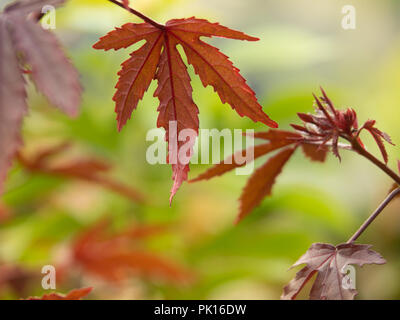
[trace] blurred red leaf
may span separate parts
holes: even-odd
[[[41,297],[30,297],[26,300],[80,300],[85,297],[92,291],[92,290],[91,286],[87,288],[75,289],[71,291],[67,294],[65,295],[57,293],[54,293],[46,294]]]
[[[142,194],[131,187],[117,181],[104,175],[106,173],[111,169],[111,165],[105,161],[92,157],[75,159],[63,161],[63,163],[52,163],[51,158],[58,155],[70,147],[70,143],[63,143],[38,151],[35,155],[31,155],[29,158],[20,154],[18,156],[19,162],[28,170],[35,173],[41,173],[50,175],[59,176],[71,179],[78,179],[97,184],[122,195],[136,202],[144,202],[144,197]]]
[[[166,129],[166,138],[169,144],[169,157],[172,167],[174,184],[171,190],[171,200],[183,182],[187,180],[189,165],[187,159],[182,160],[180,156],[182,150],[187,150],[191,157],[194,141],[197,136],[199,127],[198,109],[192,98],[192,89],[187,68],[177,48],[178,45],[182,46],[189,64],[193,65],[195,71],[199,76],[204,86],[211,85],[219,95],[222,102],[230,104],[240,116],[246,116],[255,121],[260,121],[271,127],[277,127],[276,123],[265,114],[254,93],[229,59],[216,48],[202,41],[199,37],[211,37],[215,36],[241,40],[254,41],[258,39],[230,29],[214,23],[192,17],[188,19],[176,19],[168,21],[166,25],[162,26],[155,23],[147,23],[138,24],[128,23],[102,37],[93,47],[106,50],[125,48],[143,40],[147,41],[141,48],[131,54],[131,58],[123,63],[113,100],[116,102],[118,129],[121,130],[135,109],[147,90],[153,78],[158,80],[158,87],[154,94],[160,101],[157,126]],[[178,141],[179,134],[186,129],[191,129],[197,135],[191,138],[189,142],[183,141]],[[170,127],[170,122],[175,122],[177,127],[175,133]]]
[[[161,227],[133,227],[118,233],[111,233],[107,232],[107,221],[103,221],[86,231],[78,237],[73,246],[73,257],[72,265],[78,264],[82,267],[84,272],[97,276],[107,281],[117,283],[132,276],[142,276],[152,279],[160,279],[176,283],[186,282],[192,279],[192,275],[189,271],[165,258],[157,255],[148,251],[138,244],[138,239],[152,235],[163,230]]]
[[[371,245],[364,245],[351,243],[341,244],[336,247],[328,244],[318,243],[314,243],[310,248],[293,266],[294,267],[305,264],[307,265],[297,273],[295,278],[285,287],[281,298],[294,300],[306,284],[316,273],[317,276],[310,292],[310,299],[317,300],[352,300],[357,295],[357,291],[345,279],[346,274],[345,267],[349,265],[358,265],[362,267],[365,264],[385,264],[386,262],[381,255],[374,251],[370,250]],[[343,285],[345,281],[347,285]]]

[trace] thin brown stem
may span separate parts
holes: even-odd
[[[400,184],[400,176],[398,175],[383,162],[378,159],[373,155],[366,150],[359,142],[356,138],[351,138],[343,137],[351,143],[352,150],[356,152],[367,159],[379,168],[395,181],[399,186]],[[389,194],[388,196],[370,217],[366,220],[352,237],[348,241],[349,244],[357,240],[361,235],[379,215],[386,207],[396,196],[400,194],[400,187]]]
[[[389,176],[399,185],[400,185],[400,176],[398,175],[383,162],[378,159],[364,148],[361,146],[359,142],[355,139],[353,140],[348,140],[351,142],[353,150],[364,157],[370,161],[378,167]]]
[[[162,30],[166,29],[165,28],[165,26],[161,24],[160,24],[136,10],[129,7],[128,8],[118,1],[114,0],[107,0],[114,4],[126,10],[140,18],[146,22]]]
[[[349,239],[347,243],[351,243],[357,240],[362,234],[369,226],[379,215],[387,206],[394,198],[400,194],[400,188],[397,188],[388,195],[387,197],[380,205],[375,211],[362,225],[353,236]]]

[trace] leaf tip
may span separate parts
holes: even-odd
[[[263,123],[272,128],[275,129],[279,128],[279,127],[278,123],[271,119],[267,116],[266,115],[266,119],[263,119],[262,122]]]

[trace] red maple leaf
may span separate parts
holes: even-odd
[[[362,267],[365,264],[385,264],[386,262],[377,252],[370,250],[371,245],[366,245],[350,243],[342,244],[336,247],[329,244],[315,243],[310,248],[293,266],[293,267],[305,264],[307,265],[297,273],[295,278],[285,287],[281,298],[294,300],[303,288],[313,277],[317,272],[317,276],[310,292],[310,299],[317,300],[353,300],[357,293],[353,284],[346,279],[346,272],[345,267],[349,265],[358,265]]]
[[[42,297],[30,297],[26,300],[80,300],[86,296],[92,291],[92,290],[91,286],[87,288],[75,289],[71,291],[65,295],[57,293],[44,294]]]
[[[41,12],[43,5],[59,5],[65,0],[28,0],[26,1],[18,1],[8,5],[0,15],[0,135],[0,182],[4,180],[12,160],[21,144],[20,132],[23,118],[27,112],[24,72],[26,65],[30,67],[29,74],[38,88],[48,99],[52,104],[71,116],[76,115],[81,96],[81,89],[78,74],[64,54],[56,38],[53,34],[36,23],[33,17],[28,14],[32,13]],[[0,193],[2,188],[0,183]]]
[[[113,98],[116,103],[116,111],[119,131],[124,126],[154,78],[158,81],[158,87],[154,94],[160,101],[157,126],[166,129],[166,138],[169,144],[169,161],[172,165],[174,184],[171,191],[171,200],[183,182],[187,180],[190,159],[194,142],[199,129],[198,109],[192,98],[192,89],[186,65],[177,49],[178,45],[182,46],[187,58],[188,63],[192,65],[199,76],[204,86],[211,85],[218,94],[223,103],[228,103],[241,116],[246,116],[255,121],[259,121],[271,127],[277,127],[276,123],[265,114],[254,93],[229,59],[216,48],[202,41],[199,37],[221,37],[240,40],[255,41],[259,40],[243,33],[226,28],[217,23],[213,23],[192,17],[187,19],[176,19],[168,21],[165,26],[154,23],[144,23],[140,24],[128,23],[104,36],[92,47],[105,50],[126,48],[140,41],[145,40],[145,44],[136,51],[131,54],[131,58],[124,62],[119,73],[120,78],[116,86],[117,90]],[[179,134],[186,129],[191,129],[195,136],[188,141],[180,141]],[[170,122],[177,124],[176,132],[170,132]],[[178,156],[184,147],[185,161]]]

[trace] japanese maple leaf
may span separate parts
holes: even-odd
[[[44,294],[42,297],[30,297],[26,300],[80,300],[86,296],[92,291],[92,290],[91,286],[87,288],[75,289],[71,291],[65,295],[57,293]]]
[[[255,121],[259,121],[271,127],[277,127],[276,123],[265,114],[254,93],[229,59],[216,48],[202,41],[200,37],[221,37],[240,40],[257,41],[258,39],[214,23],[192,17],[187,19],[176,19],[168,21],[165,26],[148,22],[140,24],[128,23],[104,36],[92,47],[105,50],[126,48],[144,39],[145,44],[131,54],[131,58],[124,62],[119,73],[119,80],[116,86],[117,90],[113,98],[116,103],[118,130],[122,129],[144,95],[153,79],[158,80],[158,87],[154,94],[160,101],[157,126],[166,129],[166,138],[169,144],[169,162],[172,166],[174,184],[171,191],[171,200],[183,182],[187,179],[189,168],[189,162],[195,140],[199,129],[198,109],[192,98],[192,89],[187,68],[177,48],[178,45],[182,47],[186,55],[188,63],[192,65],[199,76],[204,86],[211,85],[218,94],[223,103],[228,103],[241,116],[246,116]],[[195,136],[188,141],[179,139],[179,134],[186,129],[191,129]],[[182,153],[187,155],[183,161],[178,154]],[[177,130],[171,130],[171,124],[175,124]]]
[[[326,147],[303,143],[302,136],[295,132],[276,130],[270,130],[266,132],[258,132],[254,134],[254,138],[268,141],[267,143],[263,143],[254,147],[254,160],[276,151],[280,151],[270,158],[259,168],[252,174],[243,190],[239,200],[240,206],[237,222],[241,221],[245,217],[256,207],[258,206],[265,197],[271,195],[273,187],[278,176],[297,148],[301,146],[306,156],[313,161],[324,162],[328,151]],[[226,173],[240,167],[245,166],[245,162],[236,162],[237,157],[233,155],[212,167],[196,178],[190,181],[191,183],[204,180],[208,180]],[[249,151],[245,149],[245,154]]]
[[[20,132],[23,118],[27,112],[25,83],[23,68],[28,67],[28,72],[38,88],[48,99],[52,104],[71,116],[76,115],[80,101],[81,91],[78,74],[64,54],[56,38],[53,34],[36,23],[31,13],[41,12],[43,6],[48,5],[56,6],[64,2],[64,0],[21,0],[8,5],[0,15],[0,150],[0,182],[4,180],[12,160],[21,144]],[[0,193],[3,191],[0,183]]]
[[[297,273],[295,278],[285,287],[281,298],[294,300],[309,280],[310,281],[316,273],[317,275],[310,293],[310,299],[317,300],[352,300],[358,294],[346,277],[345,267],[349,265],[358,265],[361,267],[365,264],[385,264],[386,262],[381,255],[374,251],[370,250],[371,245],[366,245],[351,243],[341,244],[336,247],[329,244],[315,243],[310,248],[293,266],[294,267],[304,264],[307,265]]]
[[[139,240],[156,234],[163,230],[162,228],[149,226],[145,227],[132,227],[118,233],[109,233],[107,220],[99,223],[82,233],[76,240],[73,246],[73,259],[66,268],[68,270],[73,266],[79,265],[84,272],[116,284],[123,280],[135,275],[153,279],[160,279],[175,283],[187,282],[192,279],[192,274],[184,268],[168,259],[151,252],[141,247]]]
[[[54,159],[61,154],[64,158],[63,152],[72,146],[68,143],[62,143],[51,147],[45,148],[36,152],[37,153],[29,156],[19,153],[17,157],[21,165],[30,172],[35,173],[39,173],[71,179],[83,180],[103,187],[107,189],[115,192],[129,199],[142,204],[146,200],[143,194],[131,187],[124,184],[106,175],[112,168],[111,164],[102,159],[91,156],[82,156],[78,158],[64,160],[56,162]]]

